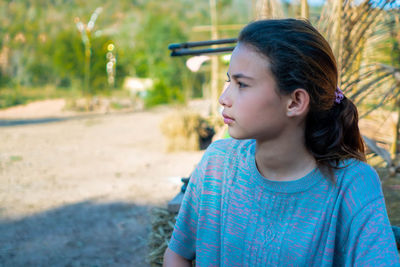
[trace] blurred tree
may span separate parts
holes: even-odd
[[[146,99],[152,105],[155,103],[159,104],[174,101],[182,102],[184,99],[180,96],[183,96],[185,91],[190,89],[190,84],[188,84],[190,74],[185,65],[185,59],[181,58],[178,60],[169,56],[169,51],[166,49],[170,43],[179,42],[184,42],[188,40],[183,21],[184,19],[184,12],[179,5],[171,3],[168,5],[149,2],[145,5],[145,9],[151,11],[141,22],[142,27],[135,36],[135,40],[133,64],[137,76],[142,77],[150,77],[156,81],[156,86],[150,93]],[[156,99],[153,102],[152,98]]]
[[[84,48],[77,31],[72,29],[70,30],[62,31],[57,35],[52,43],[48,47],[48,53],[51,53],[53,56],[53,66],[56,74],[59,78],[58,77],[57,81],[58,86],[61,80],[68,79],[70,84],[74,80],[83,80],[84,52]]]

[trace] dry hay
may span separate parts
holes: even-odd
[[[155,267],[162,266],[164,253],[168,245],[168,243],[171,237],[176,219],[177,213],[170,212],[166,209],[162,208],[154,208],[151,212],[151,229],[148,243],[149,249],[149,253],[147,259],[151,266]]]
[[[166,116],[160,125],[161,131],[166,138],[166,148],[167,152],[184,150],[187,151],[192,151],[199,150],[203,148],[202,144],[203,140],[214,134],[214,131],[209,124],[206,119],[203,118],[197,113],[186,111],[172,113]]]

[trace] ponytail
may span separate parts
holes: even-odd
[[[316,160],[318,165],[327,171],[332,175],[332,169],[337,169],[340,161],[345,159],[354,158],[362,161],[366,161],[364,143],[358,127],[358,114],[357,109],[351,100],[344,97],[340,103],[336,103],[328,110],[315,112],[311,111],[307,114],[305,136],[306,146],[310,151]]]

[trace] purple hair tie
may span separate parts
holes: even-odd
[[[338,87],[337,87],[335,91],[335,102],[338,104],[340,104],[344,97],[343,91]]]

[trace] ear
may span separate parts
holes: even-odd
[[[299,88],[295,90],[289,95],[289,96],[287,104],[287,115],[288,117],[292,117],[305,116],[307,113],[309,108],[310,98],[309,94],[308,93],[305,89]]]

